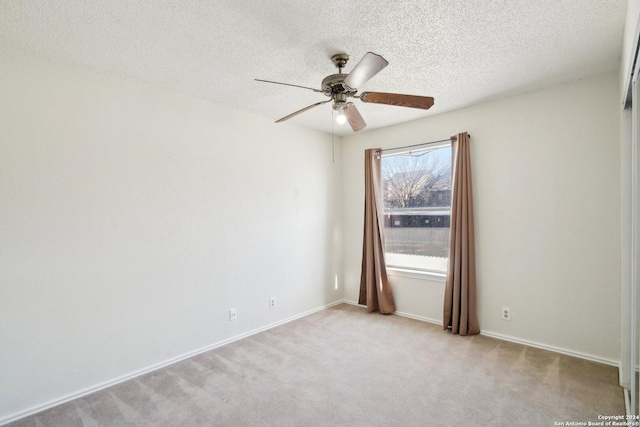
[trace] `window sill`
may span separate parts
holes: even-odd
[[[419,279],[426,280],[435,281],[444,283],[446,280],[446,274],[416,270],[404,269],[393,267],[387,267],[387,271],[388,275],[395,276],[399,276]]]

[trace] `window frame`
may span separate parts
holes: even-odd
[[[446,282],[447,271],[442,272],[438,271],[421,269],[402,266],[391,266],[387,264],[386,255],[385,258],[385,265],[388,275],[397,276],[441,282]],[[380,153],[381,159],[385,157],[432,151],[442,148],[448,147],[452,147],[451,141],[442,141],[440,142],[427,144],[423,147],[412,146],[411,149],[403,148],[393,148],[382,150],[383,152]],[[449,217],[451,213],[451,206],[449,206]],[[384,213],[384,205],[383,210]]]

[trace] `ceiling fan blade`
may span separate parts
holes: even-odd
[[[343,111],[346,117],[349,124],[353,130],[355,132],[359,131],[365,128],[366,124],[355,105],[351,102],[348,102]]]
[[[262,82],[277,84],[282,85],[295,87],[307,89],[312,90],[312,91],[322,93],[322,91],[318,89],[311,88],[309,87],[291,84],[278,82],[265,80],[259,79],[254,79],[255,81]]]
[[[363,92],[359,97],[362,102],[383,104],[415,108],[424,109],[428,109],[434,105],[434,98],[421,96],[397,94],[377,92]]]
[[[333,100],[331,99],[328,100],[316,103],[299,110],[280,119],[275,122],[275,123],[279,123],[289,119],[295,116],[313,108],[331,101]]]
[[[389,64],[382,56],[381,56],[371,52],[368,52],[353,69],[345,79],[343,83],[352,88],[358,88],[374,76]]]

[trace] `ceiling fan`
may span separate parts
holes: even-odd
[[[331,99],[310,105],[284,117],[275,122],[279,123],[318,106],[333,101],[333,109],[338,112],[337,121],[342,124],[348,121],[353,131],[359,131],[365,128],[366,124],[353,102],[348,101],[349,97],[358,98],[363,102],[392,105],[423,109],[429,109],[434,103],[434,99],[430,97],[376,92],[363,92],[357,96],[358,88],[387,66],[388,62],[381,56],[368,51],[351,72],[346,74],[342,72],[349,59],[347,54],[342,53],[331,56],[331,60],[338,69],[338,74],[329,75],[322,80],[321,89],[317,89],[309,87],[260,79],[255,79],[256,81],[283,85],[307,89],[323,94]]]

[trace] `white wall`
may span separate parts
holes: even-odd
[[[363,149],[376,147],[387,148],[443,139],[462,131],[470,132],[476,222],[479,323],[482,330],[608,361],[620,361],[620,111],[618,73],[609,73],[594,77],[474,106],[391,127],[343,137],[343,203],[345,299],[357,301],[359,281],[362,229],[363,177]],[[393,276],[391,280],[398,311],[442,322],[443,283]],[[512,307],[511,322],[500,320],[500,306]]]
[[[331,136],[243,113],[178,94],[0,51],[0,421],[71,394],[342,299],[343,291],[334,287],[334,274],[341,275],[340,158],[332,163]],[[238,321],[228,322],[228,308],[238,308]],[[268,310],[268,297],[278,297],[277,310]]]

